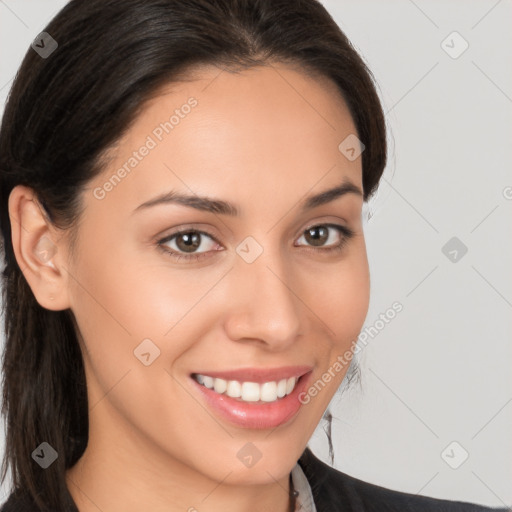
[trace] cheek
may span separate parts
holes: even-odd
[[[88,372],[88,385],[93,403],[115,384],[128,372],[127,380],[142,382],[143,378],[150,378],[155,373],[146,371],[151,367],[143,365],[141,354],[149,352],[152,367],[163,366],[162,361],[172,359],[182,349],[178,344],[168,343],[174,331],[164,336],[178,322],[178,317],[184,315],[177,299],[179,295],[176,291],[172,292],[172,282],[165,286],[155,273],[141,266],[135,253],[128,250],[121,251],[119,245],[114,252],[105,243],[104,249],[93,254],[83,251],[79,262],[73,271],[74,278],[70,282],[70,294],[72,298],[72,309],[82,336],[84,357]],[[168,299],[172,296],[176,298],[173,302]]]
[[[96,258],[82,261],[73,289],[74,314],[84,341],[84,352],[89,403],[92,409],[91,420],[99,424],[107,436],[116,437],[116,429],[123,425],[130,424],[142,431],[150,431],[156,436],[166,436],[172,441],[188,430],[184,415],[176,415],[172,412],[180,410],[180,405],[187,402],[187,395],[176,382],[169,367],[189,349],[190,339],[196,337],[186,333],[195,310],[191,307],[198,301],[198,295],[185,286],[186,293],[181,293],[174,282],[163,283],[162,276],[166,274],[153,267],[141,267],[136,258],[121,258],[105,252]],[[124,421],[106,424],[106,419],[112,407]],[[159,418],[152,426],[148,427],[148,418]]]
[[[360,238],[353,247],[349,255],[328,269],[324,269],[308,279],[307,303],[323,323],[326,331],[326,338],[332,347],[345,347],[357,339],[368,311],[370,292],[369,270],[365,247],[364,239]]]
[[[104,249],[93,254],[82,252],[81,260],[72,273],[77,277],[72,282],[73,311],[84,340],[84,356],[88,374],[88,386],[93,404],[122,379],[123,383],[119,385],[119,393],[129,391],[132,399],[141,402],[150,402],[147,397],[154,396],[154,389],[167,389],[172,378],[166,370],[172,371],[173,364],[181,358],[213,326],[215,314],[222,314],[214,306],[209,292],[222,275],[221,270],[206,272],[177,270],[171,272],[166,261],[147,264],[148,257],[127,244],[118,241],[116,252],[104,242]],[[108,393],[112,399],[118,393]]]
[[[322,325],[324,335],[315,336],[315,353],[318,363],[317,369],[302,399],[311,413],[307,417],[307,432],[314,432],[321,415],[326,408],[345,377],[353,357],[353,351],[368,311],[370,292],[369,270],[364,239],[360,239],[348,256],[328,271],[316,276],[315,283],[315,291],[310,293],[311,307],[320,319],[316,325]]]
[[[299,398],[304,405],[304,429],[307,438],[312,435],[325,411],[346,375],[353,357],[353,350],[367,314],[369,303],[369,272],[364,243],[360,243],[350,254],[331,269],[316,276],[314,289],[308,297],[308,304],[317,316],[316,325],[322,328],[314,338],[317,368],[307,388]]]

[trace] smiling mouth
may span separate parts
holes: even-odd
[[[192,373],[192,378],[201,385],[221,395],[225,395],[243,402],[259,402],[266,403],[275,402],[293,392],[301,377],[291,377],[278,380],[259,383],[247,381],[229,380],[196,373]]]

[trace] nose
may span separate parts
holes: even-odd
[[[224,326],[227,335],[231,340],[254,343],[264,346],[268,350],[283,351],[295,342],[300,332],[303,315],[300,310],[303,304],[293,286],[292,270],[283,260],[283,255],[278,255],[274,257],[264,251],[256,260],[249,264],[241,258],[237,259],[235,267],[230,273],[230,286],[228,311]]]

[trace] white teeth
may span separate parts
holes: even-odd
[[[199,375],[197,376],[202,377],[203,382],[201,383],[206,387],[212,389],[214,384],[214,380],[212,377],[208,376]]]
[[[286,394],[290,394],[293,389],[296,381],[294,377],[290,377],[287,381],[286,390]]]
[[[260,398],[262,401],[271,402],[277,400],[277,386],[276,382],[266,382],[261,385],[260,390]]]
[[[286,395],[286,389],[287,379],[283,379],[279,381],[277,385],[277,395],[280,399],[281,398]]]
[[[236,398],[241,397],[241,386],[240,382],[236,381],[228,381],[227,389],[226,394],[231,397]]]
[[[217,378],[214,379],[214,384],[213,388],[216,392],[221,394],[225,392],[227,388],[227,381],[223,379]]]
[[[253,402],[261,401],[268,402],[273,402],[291,393],[296,385],[298,378],[294,377],[277,381],[271,381],[260,384],[253,382],[241,382],[234,380],[228,381],[224,379],[211,377],[206,375],[194,374],[195,381],[220,394],[224,393],[233,398],[241,398],[242,401]]]
[[[247,401],[260,401],[260,385],[256,383],[252,382],[242,382],[242,392],[241,396],[242,400]]]

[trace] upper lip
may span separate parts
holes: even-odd
[[[278,381],[292,377],[299,377],[311,371],[313,367],[308,365],[302,365],[300,366],[287,366],[272,368],[244,368],[221,371],[212,371],[206,370],[192,373],[210,376],[214,378],[220,378],[228,381],[233,380],[244,382],[252,382],[261,383],[274,381]]]

